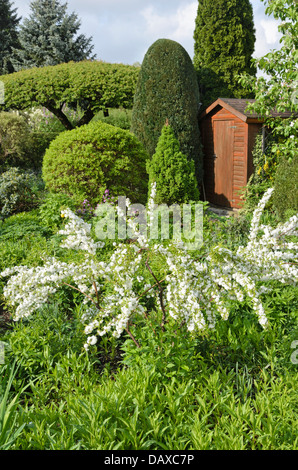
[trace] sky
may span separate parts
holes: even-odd
[[[157,39],[164,38],[175,40],[184,47],[193,60],[194,46],[193,34],[195,26],[195,20],[197,12],[198,0],[68,0],[68,13],[75,12],[81,21],[81,27],[79,32],[93,38],[91,42],[95,45],[93,51],[97,59],[112,63],[120,63],[129,64],[142,63],[145,54],[148,49]],[[256,40],[254,57],[261,57],[273,49],[278,49],[280,36],[277,21],[272,17],[265,16],[265,6],[261,0],[251,0],[254,12],[254,19],[256,31]],[[22,19],[29,17],[31,0],[12,0],[13,5]],[[64,0],[59,3],[67,3]]]

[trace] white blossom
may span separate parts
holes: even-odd
[[[274,228],[260,224],[262,212],[273,191],[269,190],[261,200],[254,213],[247,245],[239,247],[236,252],[221,246],[214,246],[203,260],[194,259],[183,244],[170,243],[166,246],[158,242],[150,245],[147,239],[139,233],[132,219],[128,219],[136,239],[133,244],[120,243],[116,245],[114,250],[107,262],[99,261],[96,256],[97,249],[103,246],[103,242],[97,243],[91,238],[91,226],[67,209],[62,213],[69,221],[60,233],[66,236],[61,245],[69,249],[86,251],[84,259],[80,264],[62,262],[53,257],[44,260],[43,266],[34,267],[18,266],[4,270],[0,276],[8,278],[4,291],[4,297],[13,308],[15,320],[29,316],[46,302],[65,282],[82,291],[84,307],[82,317],[85,326],[86,342],[84,346],[86,350],[96,343],[98,337],[108,334],[119,337],[127,327],[128,321],[135,315],[143,315],[147,312],[140,299],[149,297],[158,302],[158,290],[151,287],[157,282],[154,278],[151,285],[144,277],[142,269],[149,254],[157,256],[164,267],[166,274],[163,285],[163,296],[166,314],[179,323],[184,322],[189,331],[214,328],[217,314],[224,320],[229,318],[228,302],[235,300],[240,303],[246,298],[250,299],[252,307],[261,325],[265,328],[268,323],[261,298],[268,292],[269,287],[263,285],[268,281],[276,280],[282,283],[296,284],[298,277],[298,244],[286,238],[290,235],[297,234],[298,215],[292,217],[289,221]],[[153,185],[147,215],[150,223],[153,214],[155,189]],[[157,303],[156,308],[161,310],[161,305]]]

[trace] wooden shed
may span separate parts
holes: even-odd
[[[253,171],[253,164],[252,151],[254,147],[257,134],[261,131],[263,124],[263,120],[259,118],[257,114],[252,114],[245,111],[248,103],[254,101],[249,99],[237,99],[219,98],[200,115],[200,125],[204,156],[204,188],[206,200],[216,205],[229,208],[237,208],[241,207],[240,191],[247,183]]]

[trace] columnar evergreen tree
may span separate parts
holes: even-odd
[[[24,20],[20,28],[19,39],[21,46],[19,49],[15,48],[12,62],[15,69],[19,70],[24,68],[39,67],[47,65],[55,65],[72,61],[78,62],[87,59],[92,59],[95,57],[90,55],[94,46],[91,44],[92,38],[87,38],[84,34],[77,35],[81,23],[78,17],[75,13],[67,14],[67,3],[62,4],[57,0],[36,0],[31,2],[30,7],[32,12],[29,18]]]
[[[203,105],[207,106],[219,97],[247,98],[252,96],[240,83],[237,76],[242,73],[247,73],[254,76],[256,72],[255,66],[252,62],[252,56],[256,39],[253,16],[253,9],[249,0],[199,0],[194,36],[194,66],[197,71]]]
[[[198,123],[198,115],[200,98],[196,74],[191,60],[185,49],[177,42],[167,39],[159,39],[150,46],[144,58],[139,75],[134,100],[131,130],[144,146],[150,157],[154,154],[164,124],[167,118],[179,142],[182,153],[186,155],[188,159],[195,161],[196,175],[200,183],[202,176],[202,157],[200,135]]]
[[[195,175],[195,166],[193,160],[188,160],[187,156],[180,151],[180,146],[172,128],[168,124],[167,120],[157,144],[156,151],[151,160],[147,161],[147,171],[149,175],[149,197],[151,190],[152,183],[156,183],[156,194],[154,200],[156,204],[166,204],[170,205],[176,203],[178,204],[200,199],[199,198],[198,184]]]
[[[13,72],[14,70],[10,60],[10,58],[12,51],[12,47],[19,47],[18,36],[18,26],[21,18],[17,16],[16,9],[12,9],[12,3],[8,0],[0,0],[0,75]]]

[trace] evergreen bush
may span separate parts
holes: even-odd
[[[200,99],[196,74],[191,60],[188,54],[180,44],[174,41],[166,39],[159,39],[149,48],[144,58],[139,75],[133,105],[131,130],[144,146],[151,158],[155,152],[156,146],[164,124],[167,118],[179,142],[182,153],[195,162],[197,179],[202,180],[202,156],[200,134],[198,123],[198,115]]]
[[[150,194],[152,182],[156,182],[156,194],[154,199],[156,204],[166,204],[170,205],[176,203],[185,203],[189,201],[199,199],[199,194],[195,172],[194,161],[189,161],[185,155],[180,150],[180,146],[172,128],[166,124],[163,128],[157,145],[155,154],[153,155],[152,160],[147,162],[147,170],[149,174],[149,192]]]
[[[60,134],[50,145],[45,154],[43,164],[43,177],[50,191],[63,193],[72,197],[80,204],[85,198],[92,204],[98,203],[102,198],[104,191],[108,188],[114,194],[118,196],[122,195],[127,197],[133,202],[146,203],[148,177],[146,171],[146,165],[147,155],[139,141],[130,132],[99,121]]]

